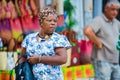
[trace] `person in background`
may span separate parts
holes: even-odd
[[[120,27],[120,23],[116,18],[116,17],[118,14],[119,9],[120,7],[120,3],[118,1],[114,0],[107,2],[104,8],[104,10],[103,14],[93,19],[93,20],[89,25],[84,28],[84,33],[91,41],[92,39],[93,45],[92,58],[93,64],[95,71],[95,80],[120,80],[120,72],[119,57],[119,53],[116,48],[116,43],[118,39],[119,31]]]
[[[62,70],[60,65],[66,63],[67,59],[67,52],[66,50],[71,47],[71,45],[68,40],[64,35],[59,34],[55,32],[55,29],[57,25],[57,15],[55,10],[49,7],[46,7],[38,13],[40,25],[41,26],[41,30],[38,32],[32,33],[27,35],[23,41],[22,44],[22,48],[21,55],[24,54],[29,54],[29,57],[27,59],[30,64],[32,64],[34,76],[35,76],[35,80],[64,80],[63,73],[62,75]],[[19,63],[24,61],[26,59],[22,58]]]

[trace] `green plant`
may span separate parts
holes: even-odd
[[[74,13],[75,11],[75,7],[71,4],[70,0],[65,0],[64,3],[64,10],[68,15],[68,21],[66,23],[66,27],[69,32],[73,26],[77,23],[75,19],[72,18],[73,11]]]

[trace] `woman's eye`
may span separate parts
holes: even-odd
[[[55,21],[53,22],[57,22],[57,20],[45,20],[49,22]]]
[[[45,20],[49,22],[52,20]]]
[[[54,22],[57,22],[57,20],[54,20]]]

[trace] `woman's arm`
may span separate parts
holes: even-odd
[[[62,47],[58,47],[60,48],[56,48],[55,51],[55,55],[51,56],[40,56],[42,57],[35,55],[33,56],[28,58],[28,61],[32,64],[39,63],[43,63],[53,65],[59,65],[63,64],[67,62],[67,53],[66,48]]]

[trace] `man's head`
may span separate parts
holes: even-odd
[[[120,3],[116,0],[112,0],[106,3],[108,4],[105,5],[104,12],[105,16],[110,20],[113,20],[118,14],[119,9],[120,7]]]
[[[40,11],[38,15],[39,16],[39,20],[41,27],[42,31],[46,34],[52,34],[54,32],[57,25],[57,14],[55,10],[49,7],[46,7],[46,8]]]

